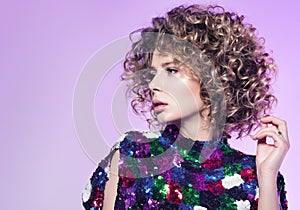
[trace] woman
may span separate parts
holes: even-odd
[[[129,88],[134,97],[131,102],[134,111],[146,117],[150,127],[158,128],[161,130],[147,132],[131,131],[124,134],[112,149],[109,155],[101,162],[91,178],[83,194],[83,204],[86,209],[287,209],[286,195],[283,176],[278,172],[281,164],[289,148],[289,143],[286,122],[268,114],[276,98],[271,92],[270,83],[277,70],[272,58],[264,50],[262,39],[257,38],[255,28],[251,25],[243,23],[243,17],[226,11],[220,6],[207,6],[193,5],[177,7],[168,12],[166,17],[153,18],[152,26],[141,30],[141,37],[133,43],[131,51],[126,55],[122,79],[131,81]],[[231,148],[227,142],[233,132],[237,132],[239,138],[245,135],[250,135],[255,128],[260,128],[251,137],[258,142],[256,156],[248,155]],[[266,142],[267,136],[273,140],[273,145]]]

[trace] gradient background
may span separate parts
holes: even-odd
[[[95,161],[91,160],[81,146],[81,140],[77,138],[72,115],[72,100],[76,83],[84,66],[95,52],[114,40],[127,35],[134,30],[149,24],[152,17],[163,14],[167,10],[182,3],[219,3],[227,9],[246,15],[246,21],[252,23],[259,29],[260,35],[266,38],[266,49],[272,51],[280,70],[278,79],[274,87],[280,103],[274,110],[275,115],[288,121],[291,148],[281,168],[286,180],[290,209],[300,209],[298,174],[300,170],[299,157],[300,137],[297,119],[299,115],[298,110],[300,106],[298,88],[300,75],[299,70],[299,36],[300,32],[299,3],[295,0],[276,1],[267,0],[261,1],[247,0],[207,1],[184,1],[164,0],[118,2],[114,0],[109,2],[68,0],[62,1],[21,1],[0,1],[0,67],[1,71],[0,82],[1,111],[0,118],[0,137],[1,141],[0,162],[1,209],[23,209],[68,210],[81,209],[81,193],[96,166]],[[111,136],[105,140],[108,146],[112,145],[120,133],[113,129],[102,128],[102,123],[112,126],[111,113],[102,107],[106,99],[100,88],[95,97],[95,114],[97,118],[99,129],[105,130]],[[235,146],[244,151],[255,153],[255,144],[246,138],[243,142],[236,142]],[[147,127],[132,119],[132,129]],[[116,82],[106,84],[106,90],[116,90]],[[100,117],[104,111],[107,118]],[[131,118],[132,114],[128,112],[127,116]],[[120,68],[114,74],[120,73]]]

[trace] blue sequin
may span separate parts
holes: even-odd
[[[247,182],[243,184],[243,187],[242,187],[245,192],[249,194],[255,195],[256,193],[256,188],[257,184],[258,184],[256,179],[255,179],[251,182]]]
[[[158,139],[159,143],[166,149],[170,147],[171,143],[170,139],[165,137],[160,136]]]
[[[104,185],[108,179],[107,174],[104,170],[104,169],[100,167],[99,166],[93,175],[91,179],[91,182],[92,186],[98,187],[102,190],[104,189]]]
[[[248,169],[254,168],[256,164],[255,163],[255,157],[253,156],[246,156],[242,158],[243,166],[242,164],[242,169],[243,169],[250,168]]]
[[[135,152],[133,151],[138,151],[139,149],[138,145],[133,141],[127,138],[123,138],[125,139],[120,143],[121,153],[126,156],[130,157],[134,156]]]
[[[205,172],[204,175],[206,181],[211,182],[220,180],[224,178],[224,170],[222,166],[221,168],[210,170],[212,169],[206,169],[202,171]]]

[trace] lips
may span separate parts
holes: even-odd
[[[169,105],[167,103],[157,100],[153,100],[152,102],[154,107],[164,105]]]
[[[155,111],[160,111],[164,109],[168,104],[164,102],[158,100],[154,100],[152,101],[153,105]]]

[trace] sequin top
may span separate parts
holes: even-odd
[[[119,150],[120,155],[118,168],[119,177],[114,209],[122,210],[127,209],[132,209],[155,210],[155,209],[210,210],[257,209],[259,196],[258,183],[256,172],[255,156],[245,154],[230,147],[226,140],[206,141],[197,141],[183,137],[175,125],[168,125],[162,132],[147,132],[131,131],[124,134],[112,149],[108,156],[100,162],[96,170],[93,174],[82,195],[82,200],[84,208],[90,210],[97,210],[102,209],[103,204],[105,184],[109,179],[109,170],[111,159],[116,150]],[[278,194],[281,209],[287,209],[287,204],[284,177],[278,172],[277,183]]]

